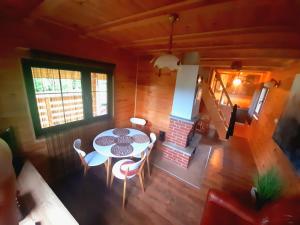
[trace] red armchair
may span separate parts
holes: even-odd
[[[292,198],[287,198],[278,200],[266,205],[264,208],[259,211],[246,207],[240,202],[235,198],[225,193],[215,190],[209,190],[207,197],[207,200],[202,219],[201,225],[285,225],[287,224],[300,225],[300,195]]]

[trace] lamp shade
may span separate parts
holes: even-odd
[[[159,69],[167,68],[171,70],[177,70],[178,68],[178,64],[179,60],[175,55],[169,54],[163,54],[165,55],[161,55],[155,60],[154,65],[154,67],[157,67]]]

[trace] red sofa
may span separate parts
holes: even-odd
[[[257,211],[253,208],[247,207],[243,204],[237,199],[223,192],[211,189],[208,193],[207,200],[202,219],[200,225],[290,225],[300,225],[300,196],[295,197],[291,198],[283,198],[279,200],[275,201],[264,206],[261,210]]]

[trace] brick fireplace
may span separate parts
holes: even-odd
[[[168,132],[166,137],[168,142],[169,141],[172,142],[177,145],[181,147],[186,147],[188,144],[188,138],[193,127],[194,123],[195,122],[185,120],[171,116],[170,118],[170,122]]]
[[[199,96],[198,83],[199,65],[181,65],[177,73],[175,90],[174,93],[172,109],[169,126],[166,135],[166,140],[162,144],[160,148],[163,158],[170,160],[182,167],[187,168],[190,161],[199,141],[199,137],[193,134],[193,128],[196,121],[197,121],[201,96]]]
[[[163,154],[163,158],[170,160],[182,167],[187,168],[190,161],[193,153],[196,147],[195,142],[191,137],[193,136],[193,127],[195,123],[194,121],[190,121],[175,117],[171,116],[170,121],[169,127],[166,136],[166,141],[162,143],[160,150],[161,150]]]

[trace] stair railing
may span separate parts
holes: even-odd
[[[235,120],[236,122],[236,117],[237,105],[233,105],[233,104],[228,93],[220,75],[218,72],[214,71],[213,78],[211,82],[210,89],[211,94],[215,97],[215,102],[219,110],[220,115],[223,119],[226,127],[227,129],[226,139],[233,135]]]

